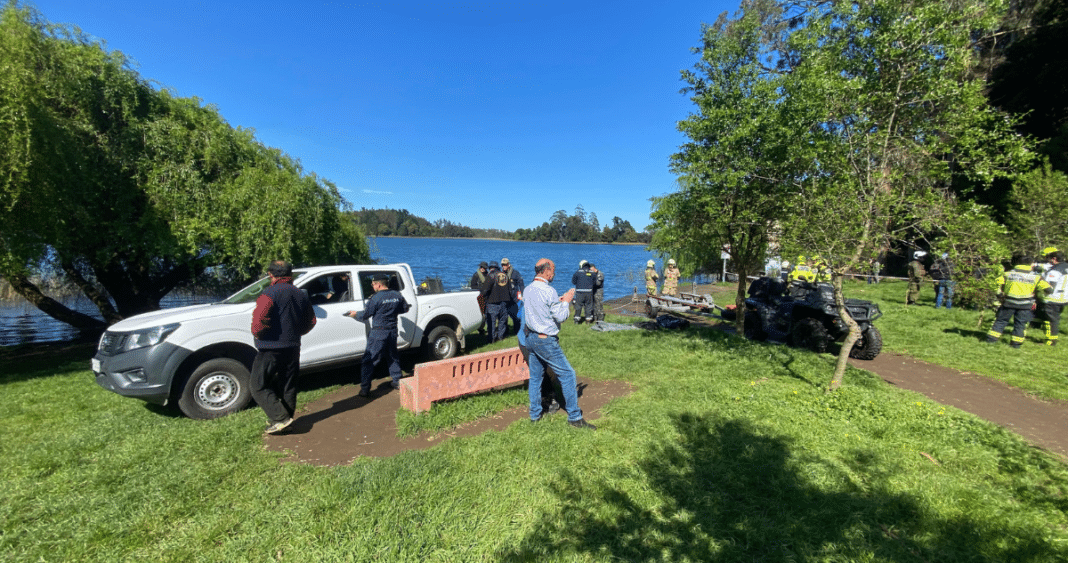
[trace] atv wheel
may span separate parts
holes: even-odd
[[[800,320],[793,328],[791,332],[792,341],[794,346],[807,349],[817,353],[821,353],[825,352],[830,341],[830,338],[826,329],[820,321],[814,318],[809,317]]]
[[[744,335],[747,339],[755,341],[764,341],[767,337],[763,327],[761,316],[757,311],[746,311],[744,317]]]
[[[876,358],[881,351],[882,343],[881,333],[874,326],[870,326],[856,342],[850,351],[849,356],[856,359],[867,360],[872,360]]]

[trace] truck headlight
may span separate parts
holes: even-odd
[[[124,337],[120,351],[125,352],[156,345],[164,340],[180,326],[179,323],[165,325],[128,333]]]

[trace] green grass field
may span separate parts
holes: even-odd
[[[561,342],[578,372],[586,377],[629,381],[637,391],[606,406],[595,433],[569,428],[562,414],[470,438],[452,439],[432,449],[329,468],[283,463],[262,445],[263,414],[255,408],[217,421],[192,421],[101,390],[93,381],[84,352],[28,361],[0,360],[0,561],[583,561],[1068,561],[1068,465],[993,424],[890,387],[869,373],[851,368],[840,393],[824,394],[834,359],[776,345],[751,343],[714,330],[598,333],[566,324]],[[889,348],[955,367],[995,365],[1000,378],[1045,381],[1032,389],[1053,397],[1058,383],[1034,373],[1064,349],[985,347],[973,333],[975,313],[894,306],[894,284],[849,287],[848,295],[879,299],[887,316],[879,322]],[[399,415],[402,431],[440,427],[525,401],[524,392],[515,391],[436,406],[426,418]],[[302,393],[304,403],[337,388],[327,380]]]

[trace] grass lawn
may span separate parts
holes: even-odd
[[[263,415],[256,408],[216,421],[192,421],[104,391],[95,385],[85,355],[58,355],[30,362],[0,361],[0,500],[0,561],[894,561],[1068,561],[1068,466],[997,426],[889,386],[867,372],[850,369],[843,390],[828,396],[823,391],[833,368],[833,357],[744,340],[711,330],[599,333],[567,324],[561,341],[573,364],[584,377],[628,380],[637,391],[606,406],[596,432],[571,429],[562,414],[470,438],[452,439],[432,449],[329,468],[280,463],[262,444]],[[949,361],[976,363],[1021,352],[1031,361],[1006,362],[998,369],[1026,379],[1055,352],[1031,343],[1023,352],[984,346],[968,333],[976,317],[967,311],[894,310],[891,283],[872,291],[887,313],[878,323],[890,348],[942,363],[940,345],[909,334],[914,323],[961,349]],[[481,407],[457,400],[431,410],[439,425],[474,416]],[[483,398],[495,406],[526,401],[522,391]],[[304,403],[335,389],[325,384],[300,396]]]
[[[1003,334],[999,345],[985,344],[986,335],[994,321],[994,311],[987,310],[980,321],[980,313],[974,310],[934,308],[935,294],[930,282],[924,285],[917,306],[904,306],[907,283],[901,280],[872,285],[849,282],[844,287],[845,296],[877,301],[884,316],[875,323],[884,336],[884,350],[890,350],[944,366],[1000,380],[1043,398],[1068,401],[1068,338],[1061,336],[1061,345],[1054,347],[1045,346],[1044,329],[1031,327],[1027,330],[1025,344],[1019,349],[1011,349],[1008,344],[1012,329],[1011,322]],[[1061,335],[1068,329],[1068,322],[1062,318]]]

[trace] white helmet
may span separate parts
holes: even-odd
[[[651,268],[655,266],[655,264],[654,260],[650,260],[652,259],[648,260],[647,265],[648,268]]]
[[[922,257],[928,254],[924,251],[916,251],[913,256],[917,259]]]
[[[674,259],[669,259],[668,261],[668,265],[676,265],[676,263]]]

